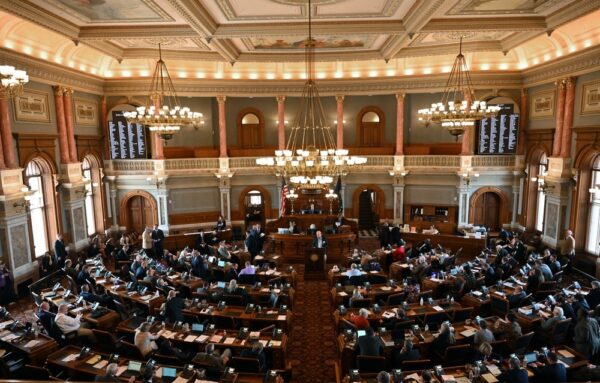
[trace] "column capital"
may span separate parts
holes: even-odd
[[[406,92],[397,92],[395,95],[396,99],[399,101],[404,100],[406,94],[404,93]]]
[[[560,89],[564,89],[566,84],[566,79],[562,78],[564,79],[559,79],[554,82],[555,86]]]
[[[61,87],[61,90],[63,94],[71,95],[75,92],[74,91],[73,89],[69,87],[63,87],[65,86]]]
[[[575,87],[576,82],[577,78],[576,76],[570,76],[572,77],[568,77],[564,80],[568,89],[569,88]]]
[[[521,88],[520,90],[521,96],[526,96],[528,93],[528,89],[526,88]]]
[[[219,104],[221,104],[225,103],[227,96],[223,95],[217,95],[216,97]]]
[[[336,101],[338,103],[343,103],[345,96],[340,94],[336,94],[338,95],[335,95]]]
[[[59,85],[54,85],[52,86],[55,96],[57,96],[62,97],[63,93],[63,87]]]
[[[286,97],[287,96],[282,95],[278,95],[277,94],[276,99],[278,103],[283,103],[285,101]]]

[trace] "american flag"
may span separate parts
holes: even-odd
[[[282,177],[282,184],[280,196],[280,206],[279,215],[281,218],[284,214],[285,216],[286,206],[286,196],[289,192],[288,186],[286,182],[285,183],[285,178]]]

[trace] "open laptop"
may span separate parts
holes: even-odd
[[[226,282],[222,281],[218,281],[217,284],[217,288],[225,288],[226,286]]]
[[[166,367],[162,367],[162,377],[165,378],[174,378],[177,376],[177,372],[175,368]]]
[[[219,260],[217,265],[219,266],[217,267],[225,267],[225,261],[221,260]]]
[[[141,362],[135,361],[129,361],[127,369],[127,371],[134,372],[140,372],[142,364]]]
[[[194,333],[198,333],[198,334],[203,332],[204,330],[204,324],[200,323],[193,323],[192,326],[192,332]]]
[[[357,333],[357,337],[365,336],[366,335],[366,331],[364,330],[358,330]]]
[[[528,353],[524,355],[524,360],[526,364],[532,363],[537,361],[537,357],[535,353]]]

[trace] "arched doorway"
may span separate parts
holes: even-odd
[[[263,136],[264,124],[264,120],[260,111],[254,108],[244,108],[238,115],[237,123],[238,127],[238,140],[240,147],[245,149],[254,148],[262,148],[264,144]]]
[[[509,207],[508,199],[503,191],[494,187],[483,187],[474,192],[471,198],[470,207],[470,214],[469,221],[476,225],[484,226],[491,231],[499,231],[502,227],[502,223],[508,223],[509,216],[508,205]]]
[[[134,231],[138,233],[142,232],[144,228],[149,227],[158,222],[157,207],[156,200],[147,192],[138,190],[138,191],[129,192],[121,199],[120,208],[120,221],[124,223],[128,231]]]
[[[353,207],[354,217],[358,219],[358,225],[360,230],[366,230],[376,228],[380,219],[384,216],[385,196],[382,189],[375,185],[360,185],[355,191],[353,195]]]
[[[255,223],[260,223],[265,228],[266,219],[271,218],[271,202],[270,193],[265,188],[258,186],[248,186],[240,193],[239,208],[240,212],[243,214],[245,224],[247,225]]]
[[[383,142],[383,132],[385,125],[385,116],[382,110],[375,106],[367,106],[360,111],[357,116],[358,136],[359,146],[366,147],[374,147],[381,146]]]

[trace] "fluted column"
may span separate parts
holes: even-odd
[[[560,153],[560,157],[566,158],[570,156],[571,132],[573,125],[574,106],[576,78],[574,77],[570,77],[566,79],[566,88],[564,118],[562,128],[561,148]]]
[[[70,159],[68,139],[64,111],[63,91],[61,86],[53,86],[54,93],[55,99],[55,106],[58,134],[60,153],[60,159],[62,164],[66,164],[70,163]]]
[[[164,140],[157,134],[152,133],[153,159],[164,159]],[[161,109],[160,101],[157,97],[154,100],[155,113],[158,114]]]
[[[405,93],[401,92],[396,94],[397,104],[397,110],[396,133],[396,142],[395,155],[403,155],[404,135],[404,107]]]
[[[226,96],[220,95],[222,96],[217,96],[218,106],[219,130],[220,155],[220,157],[228,157],[227,150],[227,144],[226,125],[225,106]]]
[[[525,150],[526,144],[525,145],[526,135],[526,131],[528,116],[528,92],[526,88],[522,88],[520,98],[520,108],[519,131],[517,153],[521,155],[525,154]]]
[[[461,155],[473,155],[473,138],[472,136],[474,127],[470,126],[466,126],[464,132],[462,136],[461,151]],[[470,109],[472,100],[472,95],[465,91],[464,93],[464,97],[467,102],[467,110]]]
[[[69,151],[69,162],[73,163],[77,162],[77,157],[73,123],[72,106],[72,99],[73,89],[69,88],[63,88],[63,92],[64,114],[67,136],[68,145]]]
[[[343,106],[344,99],[344,95],[336,95],[337,109],[337,115],[336,140],[336,144],[338,149],[343,149],[344,119],[343,115],[344,109],[344,104]]]
[[[3,158],[4,166],[8,168],[17,168],[16,155],[15,157],[12,135],[12,131],[11,122],[9,114],[8,98],[0,98],[0,127],[1,143],[3,154]]]
[[[285,141],[285,96],[280,95],[276,97],[277,102],[278,120],[278,148],[281,150],[285,149],[286,144]]]
[[[552,153],[552,157],[559,157],[561,149],[562,133],[562,129],[564,120],[565,104],[565,81],[562,79],[558,81],[557,80],[556,85],[558,89],[557,96],[556,106],[556,110],[555,131],[554,136]]]

